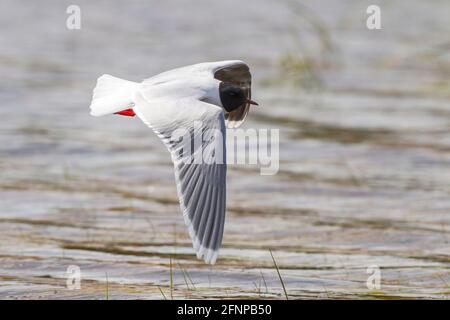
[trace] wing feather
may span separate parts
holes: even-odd
[[[175,101],[158,100],[152,103],[152,108],[148,108],[148,103],[142,94],[138,93],[135,98],[136,104],[134,108],[135,113],[160,137],[170,152],[174,163],[176,185],[181,209],[198,258],[202,258],[205,262],[214,264],[217,258],[223,235],[223,227],[225,216],[226,177],[225,122],[223,111],[216,106],[194,99],[186,99]],[[172,139],[175,130],[185,130],[188,134],[189,139]],[[200,132],[196,127],[193,119],[202,120]],[[196,163],[194,158],[200,154],[205,162]],[[197,146],[193,139],[198,138],[200,134],[203,142]],[[157,114],[154,109],[163,109],[164,113]]]
[[[252,77],[248,66],[245,62],[238,60],[225,60],[227,61],[208,62],[200,63],[171,70],[164,72],[144,81],[144,85],[148,88],[150,88],[156,84],[164,84],[164,83],[178,80],[184,76],[190,77],[196,73],[206,73],[211,75],[218,80],[231,83],[240,86],[244,91],[247,99],[251,99],[251,87]],[[246,103],[231,112],[227,112],[224,114],[226,123],[228,128],[237,128],[243,123],[249,111],[250,105]],[[163,90],[160,86],[157,90]]]

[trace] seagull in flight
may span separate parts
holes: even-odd
[[[239,60],[200,63],[170,70],[144,80],[140,83],[125,80],[105,74],[98,78],[90,107],[91,115],[100,116],[115,114],[132,117],[136,115],[159,136],[170,153],[174,164],[175,179],[181,210],[198,258],[212,265],[217,259],[223,235],[226,206],[226,152],[225,148],[226,128],[236,128],[244,122],[251,105],[259,105],[251,99],[251,75],[247,64]]]

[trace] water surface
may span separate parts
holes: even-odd
[[[77,2],[82,11],[82,30],[65,29],[67,1],[42,1],[19,6],[16,1],[4,0],[0,14],[0,119],[0,299],[71,298],[107,298],[144,299],[179,298],[285,298],[268,249],[272,249],[290,298],[448,298],[450,279],[450,107],[449,3],[445,1],[381,1],[383,30],[369,31],[365,25],[367,1],[321,1],[309,2],[281,1],[232,1],[211,3],[205,0],[190,3],[183,1]],[[243,128],[280,129],[280,170],[276,176],[261,176],[256,166],[233,165],[228,172],[228,205],[223,248],[218,262],[213,268],[196,259],[178,205],[170,157],[157,137],[137,119],[114,116],[93,119],[87,110],[96,78],[104,73],[137,81],[170,68],[198,62],[240,58],[250,64],[254,79],[254,97],[262,107],[252,111]],[[82,290],[66,289],[66,270],[69,265],[80,266],[82,274]],[[379,265],[382,273],[381,290],[369,290],[366,285],[369,265]],[[169,289],[169,269],[173,269],[174,287]]]

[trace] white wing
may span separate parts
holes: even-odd
[[[184,77],[188,77],[190,79],[198,74],[203,73],[218,80],[232,83],[241,87],[244,91],[247,99],[251,99],[251,74],[248,66],[245,62],[238,60],[225,60],[227,61],[206,62],[187,66],[167,71],[145,80],[143,84],[147,86],[158,85],[172,81],[178,81]],[[231,112],[226,112],[225,117],[226,123],[228,128],[237,128],[243,123],[249,111],[250,105],[246,103]]]
[[[225,60],[227,61],[204,62],[172,69],[158,74],[154,76],[144,80],[146,83],[151,84],[159,83],[181,78],[184,76],[190,77],[196,73],[206,72],[213,76],[218,70],[231,67],[238,66],[244,66],[248,71],[248,67],[243,61],[237,60]]]
[[[170,152],[174,163],[175,176],[181,209],[198,258],[203,258],[205,262],[214,264],[218,256],[218,252],[221,245],[224,227],[226,188],[226,163],[224,114],[221,108],[192,98],[186,98],[177,100],[161,99],[154,99],[150,104],[142,93],[138,92],[135,97],[135,104],[134,111],[143,122],[153,129],[156,134],[160,137]]]

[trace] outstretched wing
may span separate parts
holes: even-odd
[[[230,61],[223,66],[219,67],[214,70],[214,77],[218,80],[231,83],[239,86],[243,89],[248,100],[252,99],[251,98],[251,74],[248,66],[244,62],[236,60],[237,61]],[[225,112],[225,119],[227,123],[227,128],[237,128],[242,124],[246,117],[248,113],[250,105],[249,103],[245,103],[236,109],[230,112]]]
[[[188,228],[198,259],[202,258],[205,262],[214,264],[217,258],[223,235],[225,213],[226,179],[225,123],[222,108],[191,98],[187,98],[174,101],[165,99],[153,100],[151,109],[143,94],[138,93],[135,98],[136,105],[134,110],[140,119],[150,127],[162,140],[170,152],[174,163],[176,184],[179,199],[185,222]]]

